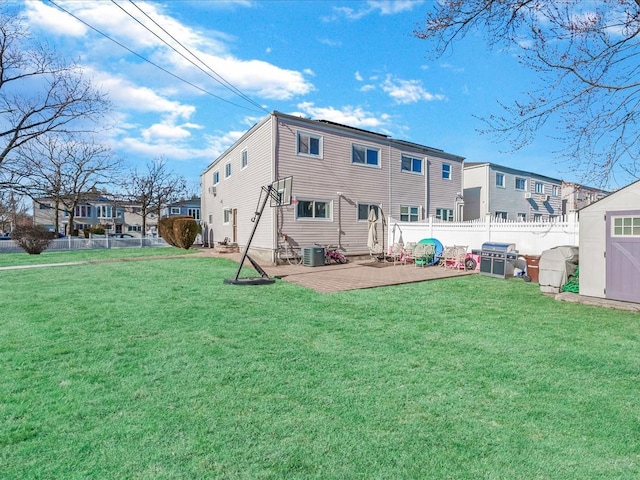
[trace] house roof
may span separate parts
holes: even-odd
[[[579,211],[587,210],[593,207],[597,208],[603,205],[603,203],[614,201],[616,200],[616,196],[624,192],[625,193],[636,188],[637,188],[640,193],[640,179],[633,182],[626,186],[621,188],[598,200],[580,209]]]
[[[462,165],[464,169],[484,166],[488,166],[492,168],[518,174],[522,174],[524,176],[530,176],[535,177],[544,178],[556,183],[562,183],[562,180],[556,178],[533,172],[526,171],[513,168],[497,164],[490,162],[466,162]]]
[[[274,111],[263,118],[243,134],[235,143],[206,167],[203,173],[207,171],[222,158],[224,157],[226,153],[238,144],[242,142],[256,129],[263,125],[269,119],[273,116],[289,120],[294,122],[305,123],[316,128],[319,126],[327,128],[336,129],[353,132],[372,137],[380,141],[388,142],[399,147],[409,148],[419,150],[423,152],[427,155],[432,154],[437,155],[438,157],[453,161],[463,162],[465,157],[445,152],[444,150],[403,140],[394,139],[387,135],[380,133],[354,127],[327,120],[317,119],[311,119],[294,115],[286,114],[278,111]]]

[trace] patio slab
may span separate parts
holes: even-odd
[[[353,261],[346,264],[334,264],[314,267],[285,265],[259,264],[270,277],[276,278],[324,293],[361,289],[426,281],[472,274],[476,275],[477,271],[463,271],[434,266],[420,267],[412,264],[374,263],[370,259],[358,261]],[[241,254],[222,254],[204,249],[202,254],[226,258],[239,262]],[[246,260],[245,267],[250,269],[250,263]]]

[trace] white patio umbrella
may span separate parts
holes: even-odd
[[[382,253],[382,247],[378,241],[377,228],[377,222],[378,218],[374,209],[370,209],[368,219],[368,240],[367,244],[369,249],[372,254],[377,254]]]

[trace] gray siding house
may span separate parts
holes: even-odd
[[[473,220],[486,217],[487,215],[506,220],[535,221],[549,221],[562,215],[561,180],[529,172],[514,169],[490,163],[469,162],[464,164],[464,220]]]
[[[327,121],[306,119],[273,111],[256,124],[225,152],[207,167],[201,176],[203,238],[210,247],[225,240],[245,246],[252,231],[262,187],[289,176],[293,178],[292,205],[265,209],[262,215],[251,244],[251,254],[256,258],[275,262],[277,249],[284,236],[296,247],[333,244],[347,255],[362,255],[370,253],[367,246],[368,213],[372,208],[381,213],[378,222],[379,242],[386,245],[390,226],[383,221],[390,217],[406,221],[421,221],[432,215],[449,220],[462,219],[456,209],[462,190],[462,157],[433,148],[399,140],[380,134]]]

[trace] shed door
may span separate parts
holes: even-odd
[[[628,301],[640,303],[640,210],[626,211],[607,212],[606,259],[606,298],[615,300]]]

